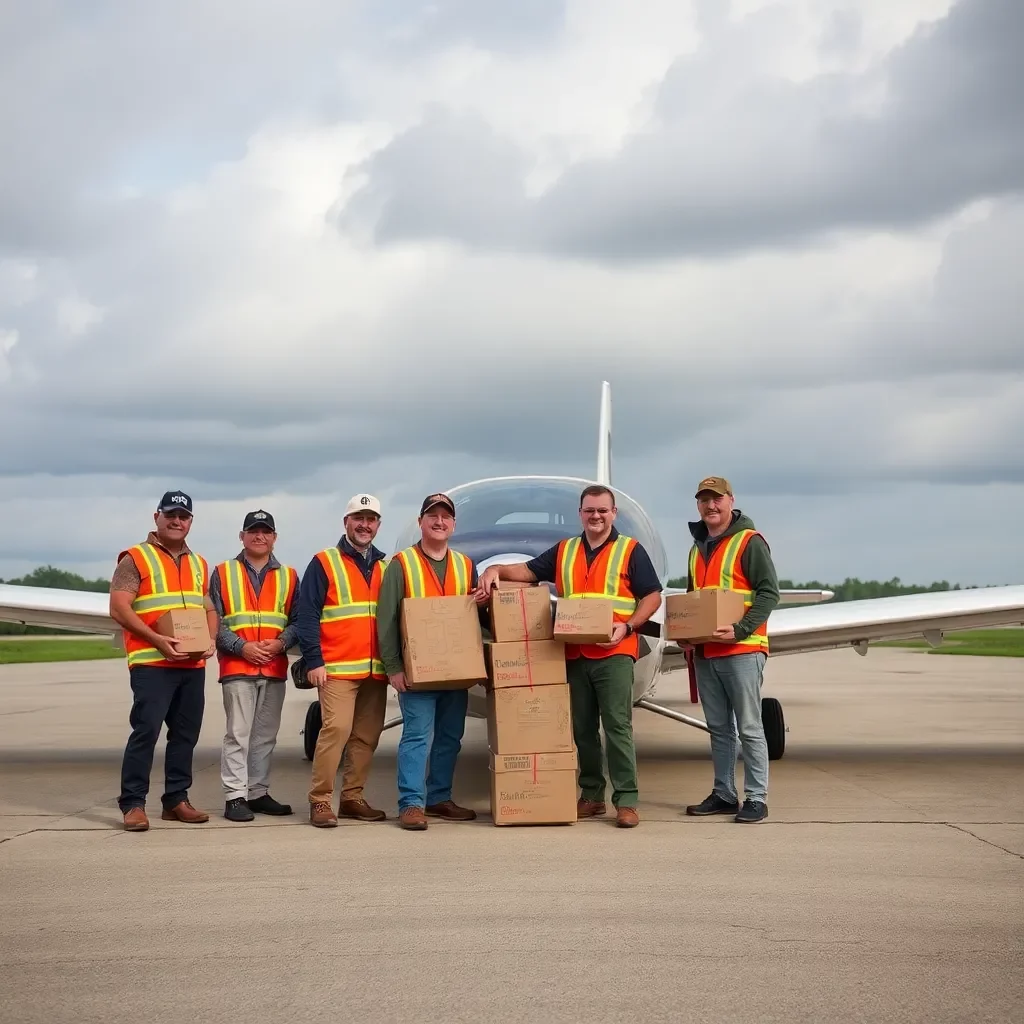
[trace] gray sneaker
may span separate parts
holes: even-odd
[[[736,816],[735,821],[742,823],[756,823],[765,820],[768,816],[768,811],[766,803],[757,801],[745,800],[742,808]]]

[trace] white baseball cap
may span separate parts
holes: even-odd
[[[369,494],[362,493],[354,495],[349,501],[346,507],[344,515],[347,516],[354,513],[369,511],[381,516],[381,508],[379,500],[375,497]]]

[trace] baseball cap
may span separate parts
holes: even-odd
[[[381,506],[379,500],[370,494],[362,493],[353,496],[349,501],[346,507],[344,516],[360,512],[371,512],[379,516],[381,515]]]
[[[426,497],[421,504],[420,517],[429,509],[434,506],[439,504],[445,506],[451,513],[454,518],[456,511],[454,503],[450,497],[443,493],[434,493]]]
[[[165,492],[158,503],[157,508],[157,512],[182,511],[186,511],[190,516],[193,514],[192,501],[190,496],[179,490]]]
[[[241,530],[245,531],[249,530],[256,526],[264,526],[272,532],[276,532],[276,526],[272,515],[261,509],[246,513]]]
[[[710,491],[715,494],[733,496],[731,485],[727,479],[717,476],[710,476],[701,480],[696,489],[695,498],[703,491]]]

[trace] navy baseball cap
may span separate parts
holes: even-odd
[[[275,522],[272,515],[261,509],[247,513],[244,519],[242,528],[243,532],[258,526],[264,526],[272,532],[276,532]]]
[[[157,508],[157,512],[183,511],[187,512],[190,516],[193,514],[192,501],[190,496],[179,490],[166,492],[159,501]]]

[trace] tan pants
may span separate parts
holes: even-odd
[[[319,692],[322,722],[313,759],[312,784],[308,797],[310,804],[322,802],[331,804],[335,781],[344,749],[344,759],[341,800],[361,800],[373,753],[378,744],[385,718],[388,687],[386,681],[329,679]]]

